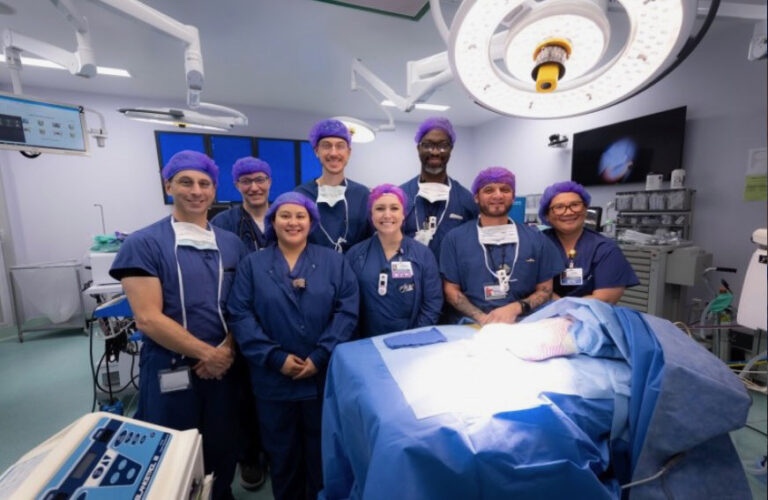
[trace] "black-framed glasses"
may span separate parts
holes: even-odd
[[[265,184],[269,180],[269,176],[259,176],[251,178],[241,177],[237,182],[241,185],[246,187],[255,184],[260,186]]]
[[[583,201],[576,201],[566,204],[562,204],[551,205],[549,210],[552,214],[560,216],[565,214],[568,209],[573,213],[578,215],[584,212],[586,208],[586,206]]]
[[[421,150],[426,151],[432,151],[436,150],[441,153],[449,152],[452,148],[452,144],[449,142],[441,142],[437,143],[429,141],[421,141],[418,145]]]

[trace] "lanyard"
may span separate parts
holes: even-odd
[[[348,206],[346,196],[343,199],[345,214],[344,221],[345,227],[344,231],[343,236],[339,236],[336,241],[333,240],[327,231],[324,227],[322,223],[322,216],[318,222],[318,226],[321,230],[327,239],[331,244],[336,252],[343,253],[342,244],[347,242],[347,238],[349,227],[349,219]]]
[[[449,188],[448,195],[445,201],[445,206],[440,216],[434,229],[435,234],[436,233],[446,214],[449,207],[451,189],[452,185],[450,177],[448,177],[448,186]],[[418,193],[414,199],[414,216],[415,220],[416,232],[424,228],[419,225],[420,220],[418,214],[418,206],[417,199],[419,198]],[[425,201],[429,202],[425,198]]]
[[[517,281],[516,277],[513,279],[510,277],[514,274],[514,270],[519,254],[520,240],[515,245],[515,252],[512,265],[508,273],[504,273],[505,276],[501,276],[498,272],[494,271],[489,261],[489,253],[487,247],[480,242],[479,232],[480,226],[477,226],[478,236],[478,243],[481,247],[483,252],[485,266],[488,271],[499,283],[501,286],[502,281],[509,282]],[[502,266],[504,263],[504,255],[502,258]]]

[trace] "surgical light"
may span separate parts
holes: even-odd
[[[528,0],[464,0],[453,21],[448,44],[449,60],[454,76],[470,95],[482,106],[502,114],[536,118],[550,118],[582,114],[611,105],[636,92],[672,63],[690,34],[696,13],[696,0],[620,0],[629,21],[629,32],[622,48],[610,61],[596,66],[605,53],[610,35],[610,26],[600,6],[588,0],[546,0],[539,2]],[[563,77],[555,91],[544,93],[533,84],[531,74],[536,47],[546,43],[548,39],[566,39],[570,45],[573,54],[565,61]],[[496,63],[497,55],[494,50],[497,34],[506,26],[506,44],[504,58],[509,73],[504,73]]]
[[[365,143],[374,141],[376,136],[376,131],[370,124],[358,119],[346,116],[337,116],[332,118],[340,121],[349,129],[351,136],[351,141],[354,143]]]

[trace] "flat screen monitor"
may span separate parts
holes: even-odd
[[[677,108],[574,134],[571,179],[585,186],[622,184],[644,182],[649,173],[663,174],[665,180],[669,180],[671,171],[682,167],[682,156],[686,115],[686,107]]]
[[[57,103],[21,95],[14,95],[0,92],[0,148],[32,152],[74,154],[88,155],[88,144],[83,106]]]

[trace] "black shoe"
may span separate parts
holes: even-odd
[[[260,463],[256,462],[257,463],[240,463],[240,483],[243,488],[250,491],[254,491],[262,487],[266,481],[266,470]]]

